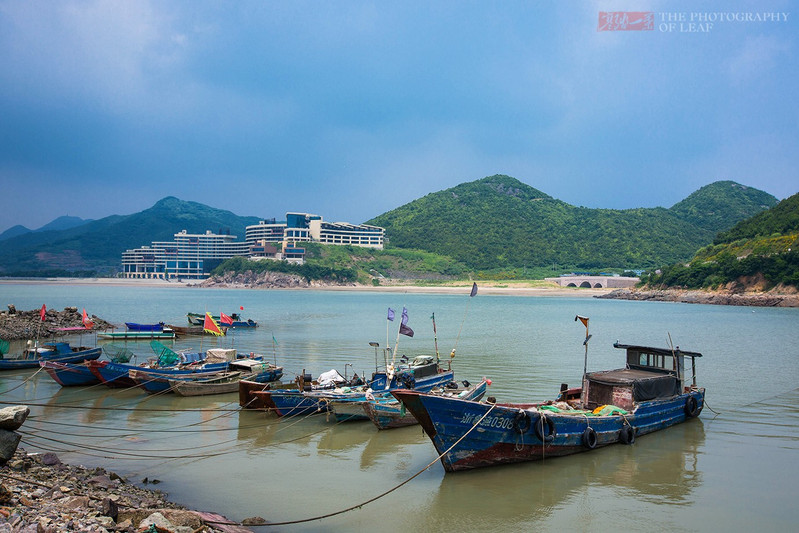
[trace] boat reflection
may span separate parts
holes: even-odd
[[[533,516],[538,520],[551,516],[556,509],[567,506],[570,499],[583,497],[588,493],[606,494],[601,489],[610,489],[610,494],[626,493],[636,501],[644,500],[660,504],[687,505],[692,501],[692,492],[702,484],[702,472],[698,465],[706,437],[702,419],[697,418],[655,435],[641,437],[633,446],[613,446],[564,458],[555,458],[537,463],[505,465],[462,473],[444,475],[431,508],[438,510],[429,526],[433,529],[454,523],[475,525],[487,520],[482,503],[489,496],[492,501],[492,516],[502,516],[504,525],[527,528]],[[457,509],[457,515],[447,513],[446,509]]]

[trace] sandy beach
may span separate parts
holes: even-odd
[[[562,287],[541,280],[525,281],[492,281],[477,281],[479,294],[523,296],[570,297],[590,297],[607,294],[614,289]],[[100,285],[111,286],[181,288],[195,288],[200,286],[200,282],[170,281],[155,279],[89,278],[43,278],[39,279],[27,278],[0,278],[0,284],[23,285],[27,284],[50,285]],[[281,288],[263,289],[256,290],[305,290],[352,291],[406,293],[449,294],[469,293],[473,281],[450,282],[446,285],[419,285],[399,283],[376,286],[366,285],[332,285],[314,284],[308,287],[285,289]],[[227,288],[248,288],[241,285],[232,285]],[[217,286],[213,288],[225,288]]]

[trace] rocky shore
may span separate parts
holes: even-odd
[[[218,515],[189,510],[168,500],[167,495],[159,491],[137,487],[113,472],[100,468],[91,469],[63,464],[55,453],[29,454],[24,449],[17,449],[16,453],[0,470],[0,532],[27,533],[56,533],[64,531],[106,532],[215,533],[243,533],[252,531]]]
[[[644,301],[657,301],[720,305],[771,307],[799,307],[799,295],[794,292],[744,292],[722,291],[709,291],[674,289],[650,290],[632,288],[634,289],[620,289],[604,294],[595,296],[596,298]]]
[[[25,311],[20,311],[12,304],[8,304],[8,310],[0,312],[0,338],[7,340],[44,339],[64,333],[63,328],[85,327],[82,319],[83,315],[76,307],[67,307],[62,311],[47,308],[43,321],[41,315],[41,309]],[[103,330],[113,327],[113,325],[91,314],[90,319],[93,324],[90,330]]]
[[[112,531],[146,533],[156,532],[165,533],[243,533],[251,531],[219,515],[189,510],[168,500],[166,495],[159,491],[137,487],[113,472],[100,468],[91,469],[63,464],[55,453],[29,454],[18,446],[21,436],[17,431],[23,424],[30,412],[27,406],[19,405],[0,409],[0,522],[0,532],[21,533],[56,533],[64,531],[105,532]],[[260,517],[248,519],[253,525],[265,523]]]
[[[201,287],[224,288],[274,289],[317,288],[335,286],[355,286],[355,283],[342,283],[338,284],[319,281],[310,282],[302,276],[287,273],[271,272],[254,273],[253,271],[246,271],[237,273],[229,272],[221,276],[213,276],[195,285]]]

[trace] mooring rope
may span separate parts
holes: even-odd
[[[320,520],[343,514],[365,506],[378,500],[395,491],[408,483],[423,473],[431,467],[454,448],[481,423],[497,405],[493,403],[483,416],[475,422],[475,424],[447,449],[422,469],[407,479],[397,485],[370,499],[360,503],[341,510],[314,517],[289,521],[279,522],[272,522],[265,524],[258,524],[258,526],[280,526],[297,524]],[[239,526],[244,524],[235,524]]]

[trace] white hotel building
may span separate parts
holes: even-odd
[[[207,230],[205,234],[190,234],[185,230],[175,234],[175,240],[170,242],[154,242],[150,245],[122,252],[122,278],[205,279],[216,266],[226,259],[237,256],[253,259],[271,259],[302,263],[304,259],[304,250],[296,243],[309,242],[337,245],[347,245],[383,249],[384,239],[384,228],[368,225],[357,225],[341,222],[331,223],[323,221],[321,216],[304,213],[286,213],[286,222],[261,221],[256,225],[246,226],[244,242],[236,241],[236,236],[215,234]]]

